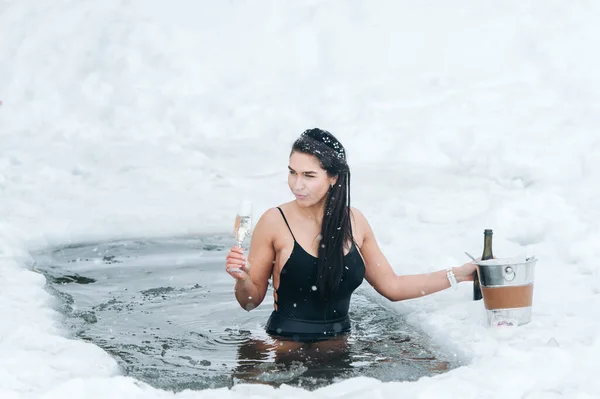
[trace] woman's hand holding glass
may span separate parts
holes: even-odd
[[[241,281],[245,281],[249,276],[249,272],[250,270],[243,252],[243,248],[237,246],[233,246],[230,251],[226,258],[226,270],[231,276],[237,280]]]
[[[234,230],[234,237],[235,235],[237,245],[232,247],[226,258],[226,271],[237,280],[241,281],[245,281],[248,277],[250,269],[242,247],[243,242],[246,237],[250,235],[252,224],[252,205],[250,201],[242,201],[235,219]]]

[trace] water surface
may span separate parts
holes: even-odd
[[[271,384],[277,386],[283,383],[312,389],[355,376],[369,376],[385,381],[410,381],[444,372],[459,365],[455,356],[435,346],[425,334],[404,322],[401,317],[368,299],[363,289],[359,288],[353,297],[350,310],[353,329],[346,340],[334,342],[329,346],[282,346],[265,334],[264,326],[273,307],[271,287],[264,301],[257,309],[247,312],[238,305],[233,293],[233,280],[224,270],[224,258],[231,244],[230,237],[177,237],[179,238],[127,240],[95,243],[84,243],[54,248],[35,254],[35,268],[46,275],[49,289],[60,298],[60,310],[65,316],[65,323],[75,337],[92,342],[111,354],[118,362],[124,375],[133,376],[158,388],[174,390],[228,387],[243,382]]]

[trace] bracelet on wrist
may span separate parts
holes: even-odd
[[[456,290],[458,287],[458,282],[452,268],[448,268],[446,274],[452,288]]]

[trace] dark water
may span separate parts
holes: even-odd
[[[459,365],[455,357],[435,347],[426,335],[405,323],[402,318],[368,299],[361,288],[353,296],[350,315],[354,329],[346,340],[300,347],[276,343],[264,333],[263,327],[272,309],[272,293],[270,288],[262,305],[250,312],[242,310],[233,296],[233,279],[224,272],[224,257],[231,244],[231,238],[209,237],[188,237],[156,240],[130,240],[72,245],[51,249],[34,255],[36,261],[35,268],[46,275],[49,289],[60,298],[60,309],[65,315],[65,323],[76,337],[96,344],[115,357],[125,375],[130,375],[161,389],[174,390],[227,387],[244,382],[278,385],[284,383],[312,389],[355,376],[369,376],[385,381],[406,381],[445,372]]]

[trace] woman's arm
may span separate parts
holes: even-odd
[[[416,298],[434,293],[450,287],[450,283],[448,279],[446,269],[431,273],[399,276],[395,273],[379,247],[369,223],[361,212],[353,207],[352,212],[357,226],[364,234],[364,240],[360,251],[365,262],[366,272],[365,278],[381,295],[392,301],[397,301]],[[476,265],[471,262],[458,267],[451,268],[458,282],[472,280]]]
[[[249,311],[255,308],[261,304],[266,294],[268,286],[268,280],[272,273],[275,254],[272,231],[269,227],[275,224],[277,215],[275,209],[270,209],[263,214],[257,223],[253,231],[247,260],[243,254],[243,250],[237,247],[233,247],[227,257],[226,268],[229,274],[236,279],[235,290],[235,295],[238,302],[243,309]],[[231,271],[228,269],[237,269],[241,269],[241,272]]]

